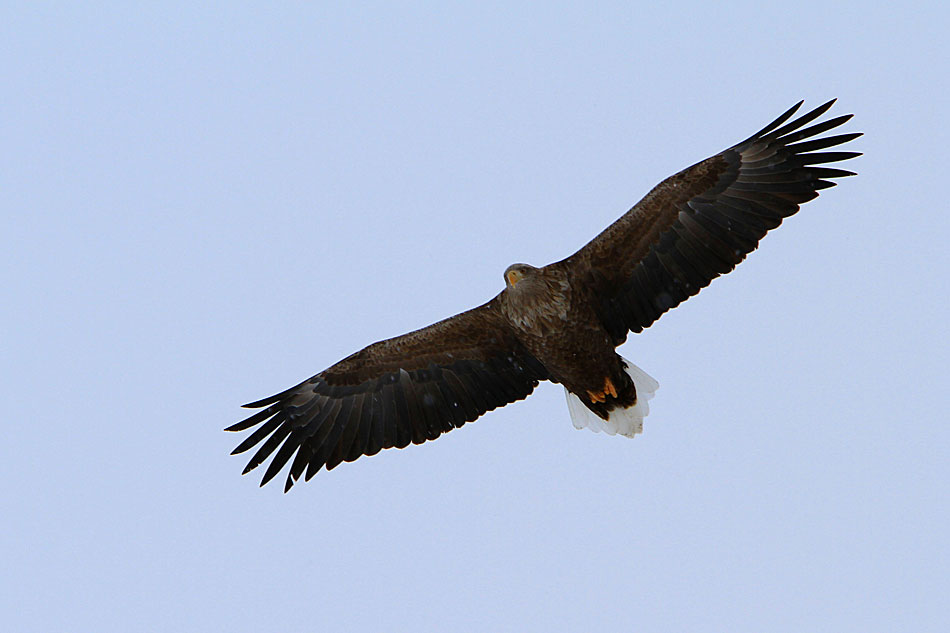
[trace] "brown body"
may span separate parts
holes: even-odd
[[[572,268],[561,261],[540,269],[524,264],[512,265],[506,272],[507,287],[499,296],[500,310],[523,346],[549,370],[549,379],[564,386],[573,393],[578,395],[587,407],[604,419],[612,408],[632,406],[636,401],[636,389],[624,370],[621,358],[615,351],[616,346],[596,311],[586,281],[571,278]]]
[[[819,151],[850,141],[861,134],[819,135],[848,121],[850,114],[805,127],[830,108],[832,101],[787,124],[800,103],[750,138],[661,182],[630,210],[572,256],[540,269],[517,263],[505,272],[506,288],[488,303],[414,332],[370,345],[291,389],[247,406],[263,410],[227,429],[235,432],[257,427],[233,452],[239,453],[261,444],[244,471],[249,472],[277,451],[264,476],[262,486],[290,461],[285,491],[305,472],[307,480],[320,470],[389,448],[424,442],[475,419],[491,409],[525,398],[542,379],[561,383],[601,419],[616,407],[630,408],[636,401],[636,390],[615,348],[624,342],[629,332],[640,332],[663,314],[731,270],[757,247],[760,239],[836,179],[854,173],[817,165],[854,158],[858,153]]]

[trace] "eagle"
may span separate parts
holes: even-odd
[[[473,421],[489,411],[526,398],[544,379],[564,386],[573,426],[631,437],[639,433],[658,382],[615,351],[631,332],[638,333],[721,275],[729,272],[757,247],[764,235],[838,179],[855,173],[823,165],[855,158],[860,152],[823,151],[856,139],[861,133],[822,135],[851,119],[850,113],[811,124],[832,107],[834,99],[789,122],[804,102],[798,103],[751,137],[662,181],[633,207],[573,255],[540,268],[517,262],[504,271],[505,288],[487,303],[408,334],[373,343],[288,390],[243,406],[262,410],[224,430],[236,432],[256,428],[231,452],[238,455],[260,444],[243,471],[245,475],[274,454],[261,480],[262,487],[290,462],[284,490],[288,491],[302,475],[308,481],[319,471],[391,448],[419,444]]]

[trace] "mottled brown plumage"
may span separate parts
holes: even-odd
[[[804,128],[831,107],[833,100],[785,125],[802,103],[748,139],[661,182],[635,206],[572,256],[542,268],[517,263],[505,271],[506,289],[485,304],[422,329],[369,346],[283,393],[244,406],[263,410],[226,430],[241,431],[257,427],[232,453],[237,454],[261,444],[245,469],[245,474],[275,454],[263,477],[262,486],[290,462],[285,491],[298,479],[381,450],[430,440],[495,408],[527,397],[541,379],[560,383],[600,418],[606,419],[612,410],[631,407],[637,402],[636,388],[615,348],[626,340],[628,332],[639,332],[720,275],[730,271],[755,248],[762,237],[822,189],[835,185],[830,179],[853,175],[850,171],[814,166],[849,159],[859,153],[817,151],[853,140],[859,133],[813,138],[848,121],[850,114]]]

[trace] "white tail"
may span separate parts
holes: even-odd
[[[565,389],[568,407],[574,427],[578,429],[588,428],[595,432],[604,432],[610,435],[618,434],[632,438],[637,434],[642,432],[643,420],[649,413],[648,401],[653,398],[659,386],[658,382],[631,362],[621,357],[625,365],[625,371],[633,381],[637,392],[637,401],[634,406],[624,409],[618,408],[609,412],[608,420],[604,420],[588,409],[577,396]]]

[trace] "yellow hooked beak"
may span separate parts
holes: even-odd
[[[512,270],[507,273],[506,277],[509,285],[513,286],[519,281],[523,278],[523,274],[516,270]]]

